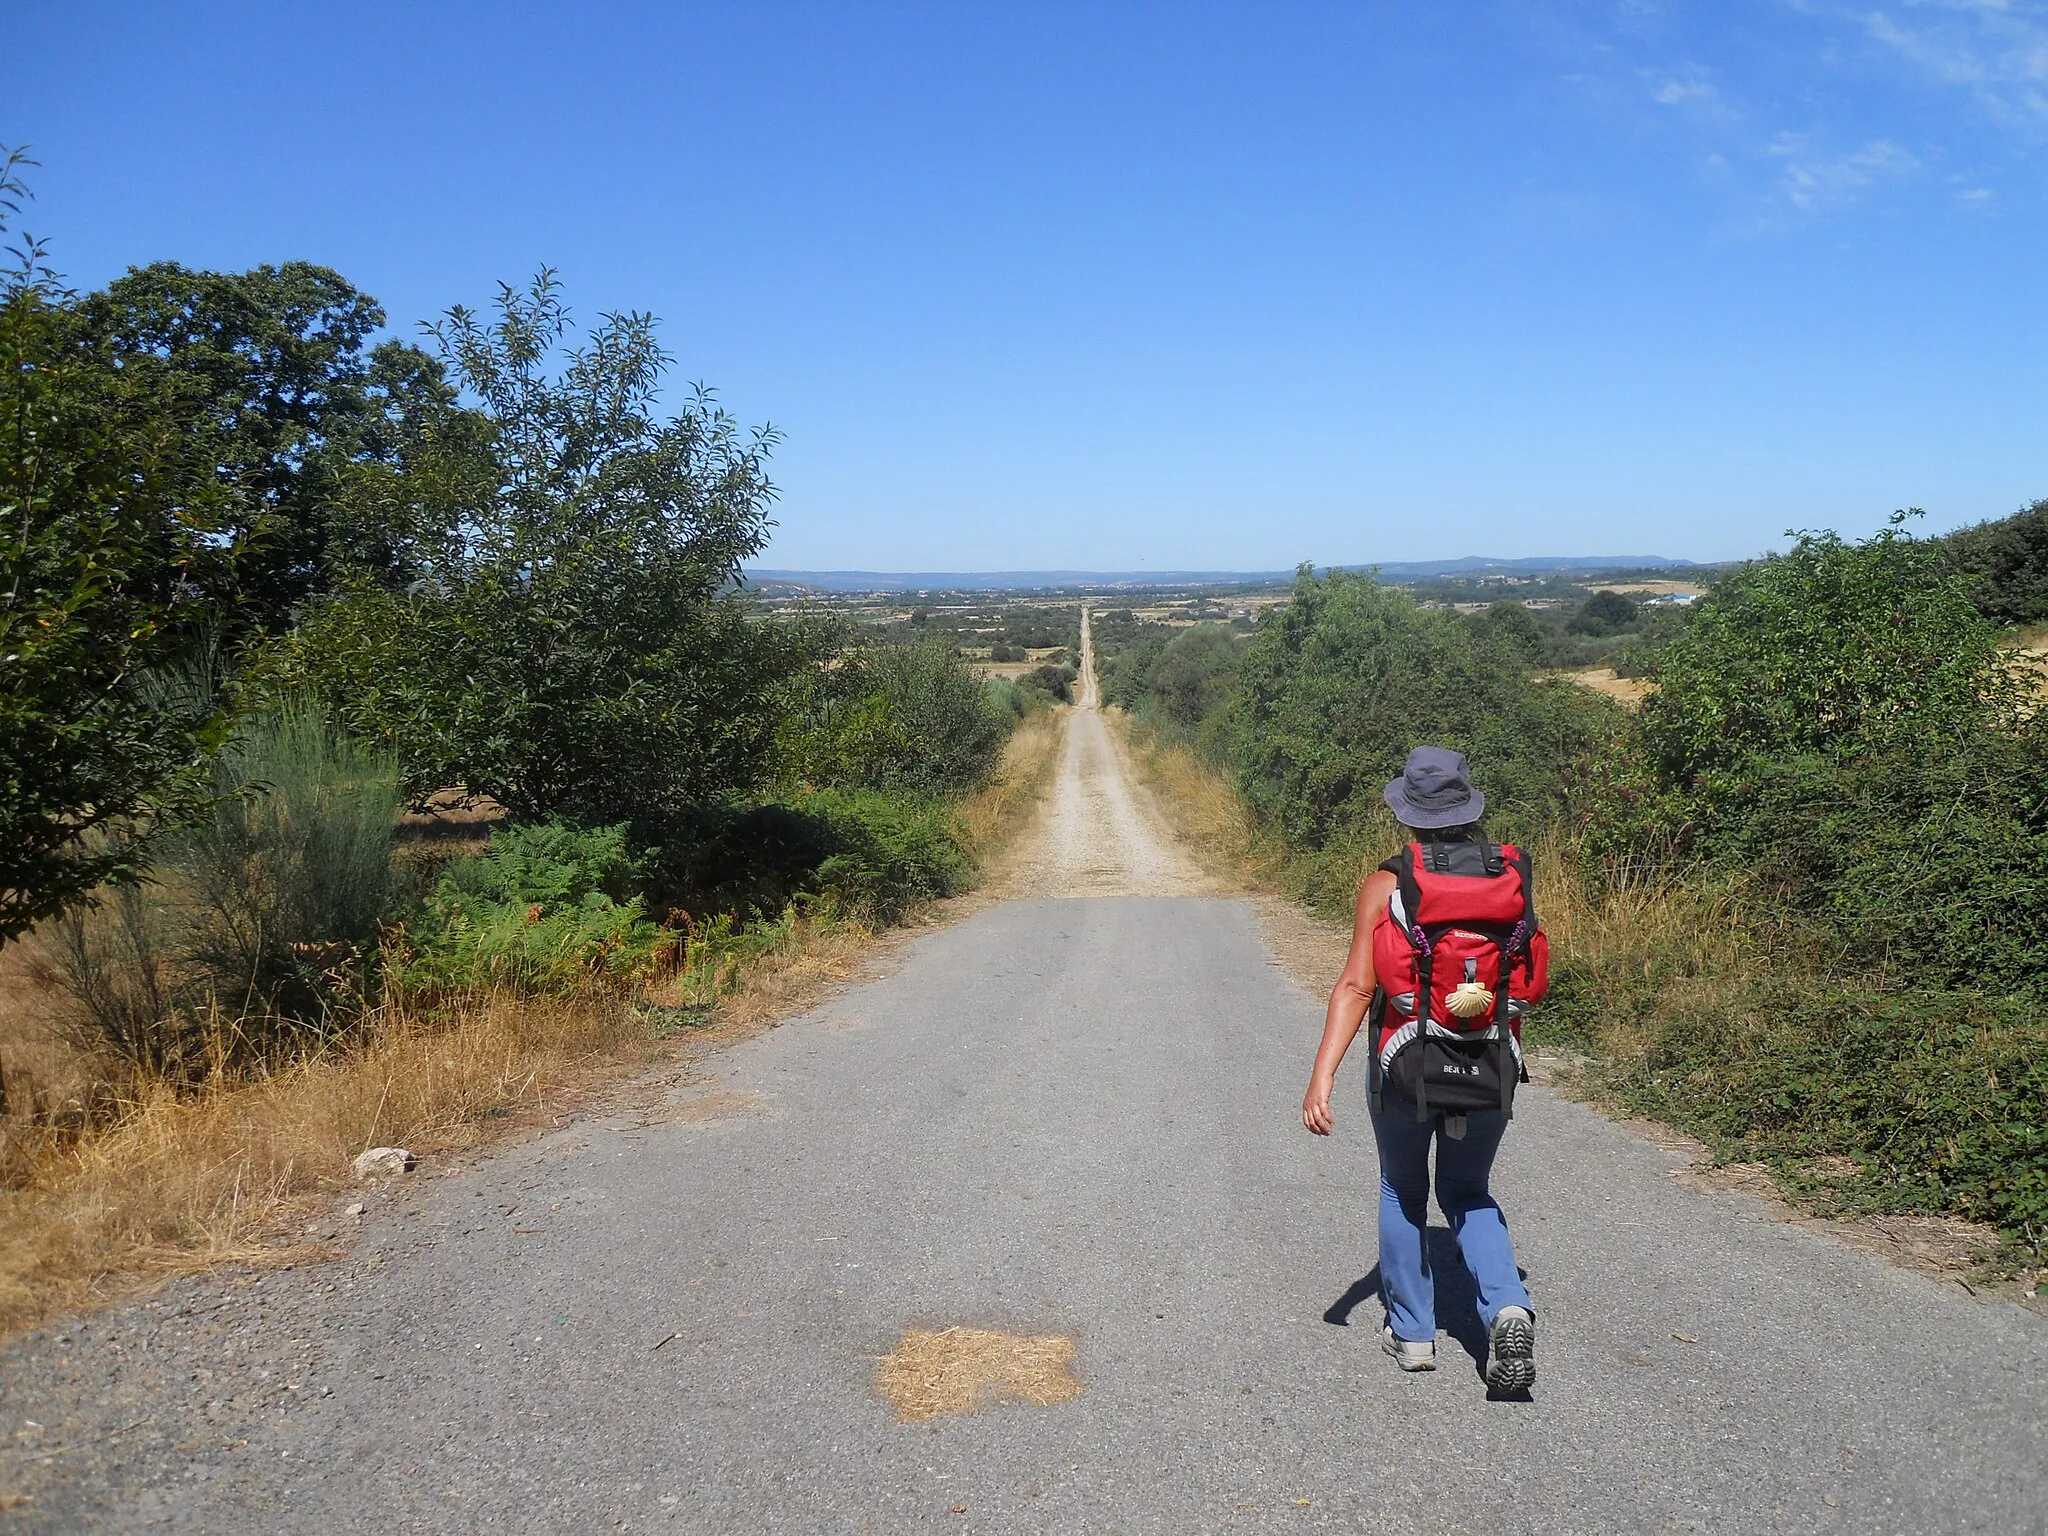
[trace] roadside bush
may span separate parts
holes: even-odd
[[[1894,529],[1858,545],[1819,534],[1718,584],[1692,623],[1659,657],[1659,687],[1645,704],[1628,750],[1609,762],[1591,803],[1586,852],[1610,868],[1701,858],[1748,879],[1776,910],[1798,916],[1848,967],[1926,985],[2039,988],[2048,968],[2048,904],[2036,875],[2048,846],[2048,739],[2027,701],[2025,681],[2000,654],[1997,635],[1932,549]]]
[[[914,907],[969,887],[975,874],[973,861],[958,837],[950,807],[935,798],[889,795],[870,790],[833,789],[807,797],[802,809],[828,826],[836,849],[816,869],[817,890],[871,921],[893,923]]]
[[[409,937],[412,951],[405,971],[411,984],[440,988],[498,984],[539,991],[572,987],[597,979],[621,980],[645,973],[672,959],[676,936],[647,919],[642,898],[630,892],[640,870],[629,851],[625,825],[582,830],[556,822],[497,831],[486,854],[459,859],[443,874]]]
[[[959,794],[984,783],[1000,754],[1014,716],[1000,705],[947,640],[929,640],[905,645],[879,646],[845,652],[835,666],[814,666],[795,684],[778,743],[779,778],[788,787],[859,788],[923,794]]]
[[[1018,680],[1021,689],[1034,693],[1049,701],[1064,703],[1071,702],[1074,684],[1079,674],[1071,666],[1047,664],[1038,667]]]
[[[1193,741],[1211,721],[1216,720],[1232,697],[1241,662],[1242,648],[1221,625],[1201,624],[1178,631],[1162,645],[1142,653],[1138,668],[1127,672],[1121,680],[1123,697],[1132,700],[1127,706],[1138,720],[1164,731],[1172,740]]]
[[[1768,1161],[1823,1210],[1952,1213],[1998,1226],[2038,1263],[2048,1254],[2048,1024],[2030,1000],[1930,989],[1897,996],[1854,990],[1823,995],[1784,977],[1752,987],[1738,1005],[1724,992],[1709,1006],[1679,1008],[1660,1018],[1644,1052],[1611,1068],[1607,1080],[1625,1105],[1700,1135],[1730,1160]],[[1849,1159],[1855,1170],[1827,1167],[1826,1159]]]
[[[2040,500],[2009,517],[1960,529],[1937,541],[1945,565],[1963,578],[1970,598],[1987,618],[1999,624],[2032,624],[2048,618],[2048,500]]]
[[[1962,582],[1943,569],[1937,552],[1896,527],[1855,545],[1830,533],[1803,535],[1791,552],[1755,563],[1718,583],[1659,659],[1659,687],[1642,712],[1642,742],[1663,779],[1715,802],[1722,798],[1720,778],[1756,758],[1818,754],[1837,761],[1876,750],[1927,752],[2015,723],[2027,704],[2024,690],[2001,662],[1997,629],[1977,613]]]
[[[212,814],[158,840],[146,885],[107,892],[98,908],[73,912],[56,926],[57,947],[66,976],[106,1045],[150,1074],[190,1080],[330,1029],[335,1011],[359,1003],[393,890],[391,851],[399,797],[397,768],[390,758],[338,736],[308,712],[285,709],[252,716],[214,761]]]
[[[1612,703],[1574,685],[1531,680],[1518,657],[1452,616],[1420,609],[1407,594],[1342,571],[1320,578],[1303,571],[1287,608],[1263,626],[1242,656],[1239,688],[1223,732],[1241,791],[1256,814],[1281,833],[1289,849],[1306,853],[1352,842],[1384,815],[1379,793],[1417,742],[1433,742],[1468,753],[1489,802],[1488,825],[1495,833],[1527,837],[1563,814],[1579,769],[1617,730],[1621,716]]]
[[[1815,1203],[1847,1209],[1952,1211],[1994,1223],[2039,1261],[2048,1227],[2048,1047],[2041,1022],[2048,987],[2048,727],[2030,705],[2028,677],[1999,652],[1999,635],[1943,552],[1894,528],[1859,544],[1822,533],[1723,579],[1656,659],[1660,686],[1588,787],[1581,851],[1618,915],[1640,906],[1638,892],[1661,881],[1725,892],[1731,953],[1704,982],[1670,971],[1653,946],[1566,965],[1592,982],[1588,1002],[1639,1022],[1642,1042],[1620,1052],[1606,1079],[1624,1103],[1705,1135],[1728,1155],[1773,1161]],[[1849,1159],[1857,1171],[1824,1173],[1823,1159]]]
[[[1043,701],[1010,679],[991,677],[984,680],[983,686],[985,694],[998,712],[1011,721],[1021,720]]]

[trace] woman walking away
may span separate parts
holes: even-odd
[[[1479,1318],[1489,1339],[1486,1381],[1494,1392],[1525,1391],[1535,1380],[1533,1309],[1517,1268],[1504,1216],[1489,1191],[1489,1177],[1523,1071],[1519,1020],[1547,986],[1547,943],[1536,921],[1527,856],[1514,846],[1488,843],[1479,827],[1485,797],[1472,786],[1464,755],[1426,745],[1410,752],[1402,775],[1387,785],[1383,796],[1411,840],[1366,880],[1359,895],[1350,957],[1332,994],[1301,1117],[1308,1130],[1322,1136],[1333,1130],[1331,1100],[1337,1069],[1364,1021],[1371,1019],[1370,1110],[1380,1159],[1379,1266],[1386,1311],[1382,1343],[1405,1372],[1435,1369],[1435,1295],[1425,1234],[1430,1186],[1429,1152],[1436,1145],[1436,1195],[1477,1285]]]

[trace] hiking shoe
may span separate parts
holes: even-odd
[[[1490,1329],[1490,1346],[1485,1378],[1490,1390],[1501,1393],[1527,1391],[1533,1384],[1536,1372],[1534,1359],[1535,1327],[1532,1314],[1520,1306],[1507,1306],[1500,1311]]]
[[[1434,1371],[1436,1365],[1434,1341],[1410,1341],[1397,1338],[1388,1324],[1382,1328],[1382,1343],[1384,1351],[1392,1356],[1404,1372]]]

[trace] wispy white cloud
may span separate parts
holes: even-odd
[[[1649,77],[1654,84],[1653,99],[1666,106],[1683,106],[1696,105],[1719,106],[1723,104],[1721,93],[1707,70],[1698,65],[1686,64],[1668,72],[1651,72]]]
[[[1856,13],[1865,34],[1884,50],[1935,83],[1966,90],[1983,105],[2008,118],[2048,118],[2048,7],[2019,0],[1905,0],[1899,4]]]
[[[1780,134],[1770,145],[1770,153],[1786,161],[1779,186],[1787,202],[1803,212],[1820,213],[1840,211],[1860,201],[1873,187],[1913,176],[1922,168],[1919,158],[1890,140],[1872,140],[1853,152],[1838,155],[1821,152],[1805,135]]]

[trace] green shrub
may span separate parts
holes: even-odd
[[[188,1078],[329,1028],[335,1008],[359,1001],[394,890],[391,853],[399,796],[397,767],[389,757],[350,742],[304,711],[272,708],[248,719],[213,764],[215,806],[208,817],[157,841],[147,886],[109,893],[98,909],[73,913],[57,926],[58,948],[68,980],[109,1046],[147,1071]]]
[[[789,799],[750,806],[707,806],[660,829],[660,842],[645,849],[641,858],[647,898],[659,909],[680,908],[700,919],[725,913],[744,923],[770,917],[817,891],[817,870],[840,849],[834,828],[806,807],[807,791],[793,791]]]
[[[2041,990],[2048,967],[2048,898],[2038,877],[2048,846],[2048,726],[2029,709],[2024,682],[2000,656],[1997,630],[1977,613],[1937,552],[1895,528],[1859,545],[1818,534],[1717,584],[1690,627],[1661,653],[1658,688],[1644,706],[1632,747],[1606,764],[1590,804],[1587,851],[1610,866],[1700,858],[1745,877],[1760,899],[1811,929],[1815,951],[1862,975],[1912,985]]]
[[[1077,670],[1068,666],[1047,664],[1038,667],[1017,680],[1021,689],[1049,701],[1064,703],[1071,702],[1073,686],[1078,676]]]
[[[1946,565],[1965,579],[1967,593],[1986,617],[1999,624],[2031,624],[2048,618],[2048,500],[2040,500],[2010,517],[1959,529],[1937,542]]]
[[[591,829],[545,823],[497,831],[486,854],[458,860],[443,874],[412,934],[408,979],[415,984],[439,987],[496,984],[542,989],[579,985],[596,978],[623,979],[644,973],[672,955],[675,936],[646,918],[642,898],[629,892],[639,875],[623,825]]]
[[[1775,1162],[1811,1200],[1850,1208],[1947,1210],[1992,1222],[2039,1257],[2048,1219],[2048,899],[2048,724],[2027,699],[2028,678],[2000,655],[1999,635],[1941,551],[1894,528],[1858,545],[1819,534],[1722,580],[1657,659],[1659,685],[1623,746],[1597,767],[1581,846],[1592,869],[1610,882],[1662,879],[1729,893],[1739,960],[1701,1003],[1686,985],[1666,987],[1653,954],[1601,964],[1589,997],[1644,1022],[1650,1045],[1610,1078],[1626,1104],[1706,1135],[1728,1154]],[[1813,1160],[1847,1158],[1859,1172],[1847,1177]]]
[[[984,680],[983,686],[985,694],[999,714],[1012,721],[1022,718],[1043,702],[1011,680],[998,677],[991,677]]]
[[[1146,657],[1139,694],[1131,708],[1138,719],[1163,730],[1176,740],[1194,740],[1210,722],[1218,718],[1232,697],[1242,657],[1242,648],[1224,627],[1202,624],[1181,630]]]
[[[1755,563],[1719,581],[1659,659],[1658,688],[1642,712],[1642,741],[1662,778],[1716,799],[1718,778],[1759,757],[1789,758],[1813,752],[1836,760],[1893,747],[1916,754],[2012,724],[2022,712],[2024,692],[2002,667],[1997,629],[1977,613],[1961,581],[1943,570],[1938,552],[1895,527],[1855,545],[1829,533],[1803,535],[1791,552]]]
[[[1625,594],[1603,589],[1586,599],[1566,623],[1567,633],[1597,637],[1616,636],[1634,625],[1639,615],[1638,603]]]
[[[874,921],[893,922],[918,905],[966,889],[974,880],[974,862],[957,835],[950,807],[934,798],[891,795],[869,790],[825,790],[805,799],[803,809],[829,826],[836,850],[817,867],[816,890]]]
[[[1466,752],[1489,803],[1489,827],[1524,838],[1561,815],[1582,765],[1617,730],[1621,714],[1611,702],[1573,685],[1532,680],[1513,651],[1448,614],[1420,609],[1407,594],[1346,572],[1318,578],[1304,571],[1287,608],[1263,626],[1242,656],[1239,687],[1222,734],[1242,792],[1255,813],[1280,832],[1289,848],[1303,853],[1359,844],[1382,814],[1380,792],[1414,745],[1427,741]]]
[[[1014,716],[998,705],[949,641],[929,640],[847,651],[834,666],[813,668],[797,685],[785,716],[778,748],[779,776],[788,787],[844,787],[927,794],[958,794],[983,784],[996,763]]]
[[[1645,1054],[1608,1075],[1626,1105],[1701,1135],[1729,1159],[1770,1161],[1816,1204],[1846,1210],[1948,1212],[1997,1225],[2040,1262],[2048,1250],[2048,1023],[2028,1000],[1932,989],[1896,994],[1820,989],[1784,977],[1752,988],[1746,1005],[1687,1008],[1662,1018]],[[1830,1170],[1820,1160],[1845,1158],[1857,1171]]]

